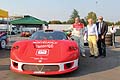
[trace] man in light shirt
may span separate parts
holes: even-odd
[[[116,29],[114,25],[114,23],[110,29],[110,31],[112,35],[112,43],[115,48],[115,37]]]
[[[88,31],[88,42],[90,50],[90,55],[91,53],[90,57],[98,58],[98,50],[97,46],[98,34],[97,28],[96,24],[94,24],[92,19],[90,19],[92,18],[88,19],[88,23],[87,27]]]

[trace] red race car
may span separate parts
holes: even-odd
[[[51,75],[67,73],[76,70],[78,67],[78,61],[80,53],[79,50],[78,46],[76,42],[68,39],[64,32],[60,31],[48,30],[41,30],[36,32],[32,35],[30,40],[19,41],[14,43],[11,49],[10,60],[11,58],[11,67],[10,65],[11,70],[17,72],[25,74],[42,75]]]

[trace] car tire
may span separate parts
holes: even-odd
[[[5,49],[6,47],[6,41],[5,40],[1,40],[0,45],[0,49]]]

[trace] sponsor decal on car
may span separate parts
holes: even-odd
[[[35,71],[34,74],[45,74],[45,72],[37,71]]]
[[[54,47],[53,44],[48,45],[50,44],[46,45],[41,45],[37,44],[36,43],[35,48],[53,48]]]
[[[49,50],[47,49],[43,49],[39,50],[39,48],[36,52],[37,57],[38,56],[43,56],[41,55],[46,56],[49,54]]]
[[[40,55],[44,55],[48,54],[48,50],[38,50],[37,54]]]
[[[41,41],[37,42],[33,42],[33,44],[57,44],[57,42],[49,41]]]
[[[29,57],[31,58],[38,61],[39,62],[41,62],[45,60],[48,60],[48,58],[44,58],[42,57],[38,58],[34,57]]]
[[[33,42],[33,43],[36,49],[37,47],[38,49],[41,48],[53,48],[56,43],[57,45],[57,42],[49,41],[42,41],[38,42]]]

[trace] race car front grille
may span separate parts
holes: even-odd
[[[22,67],[23,71],[38,71],[45,72],[58,71],[59,70],[59,66],[57,65],[30,65],[24,64]]]

